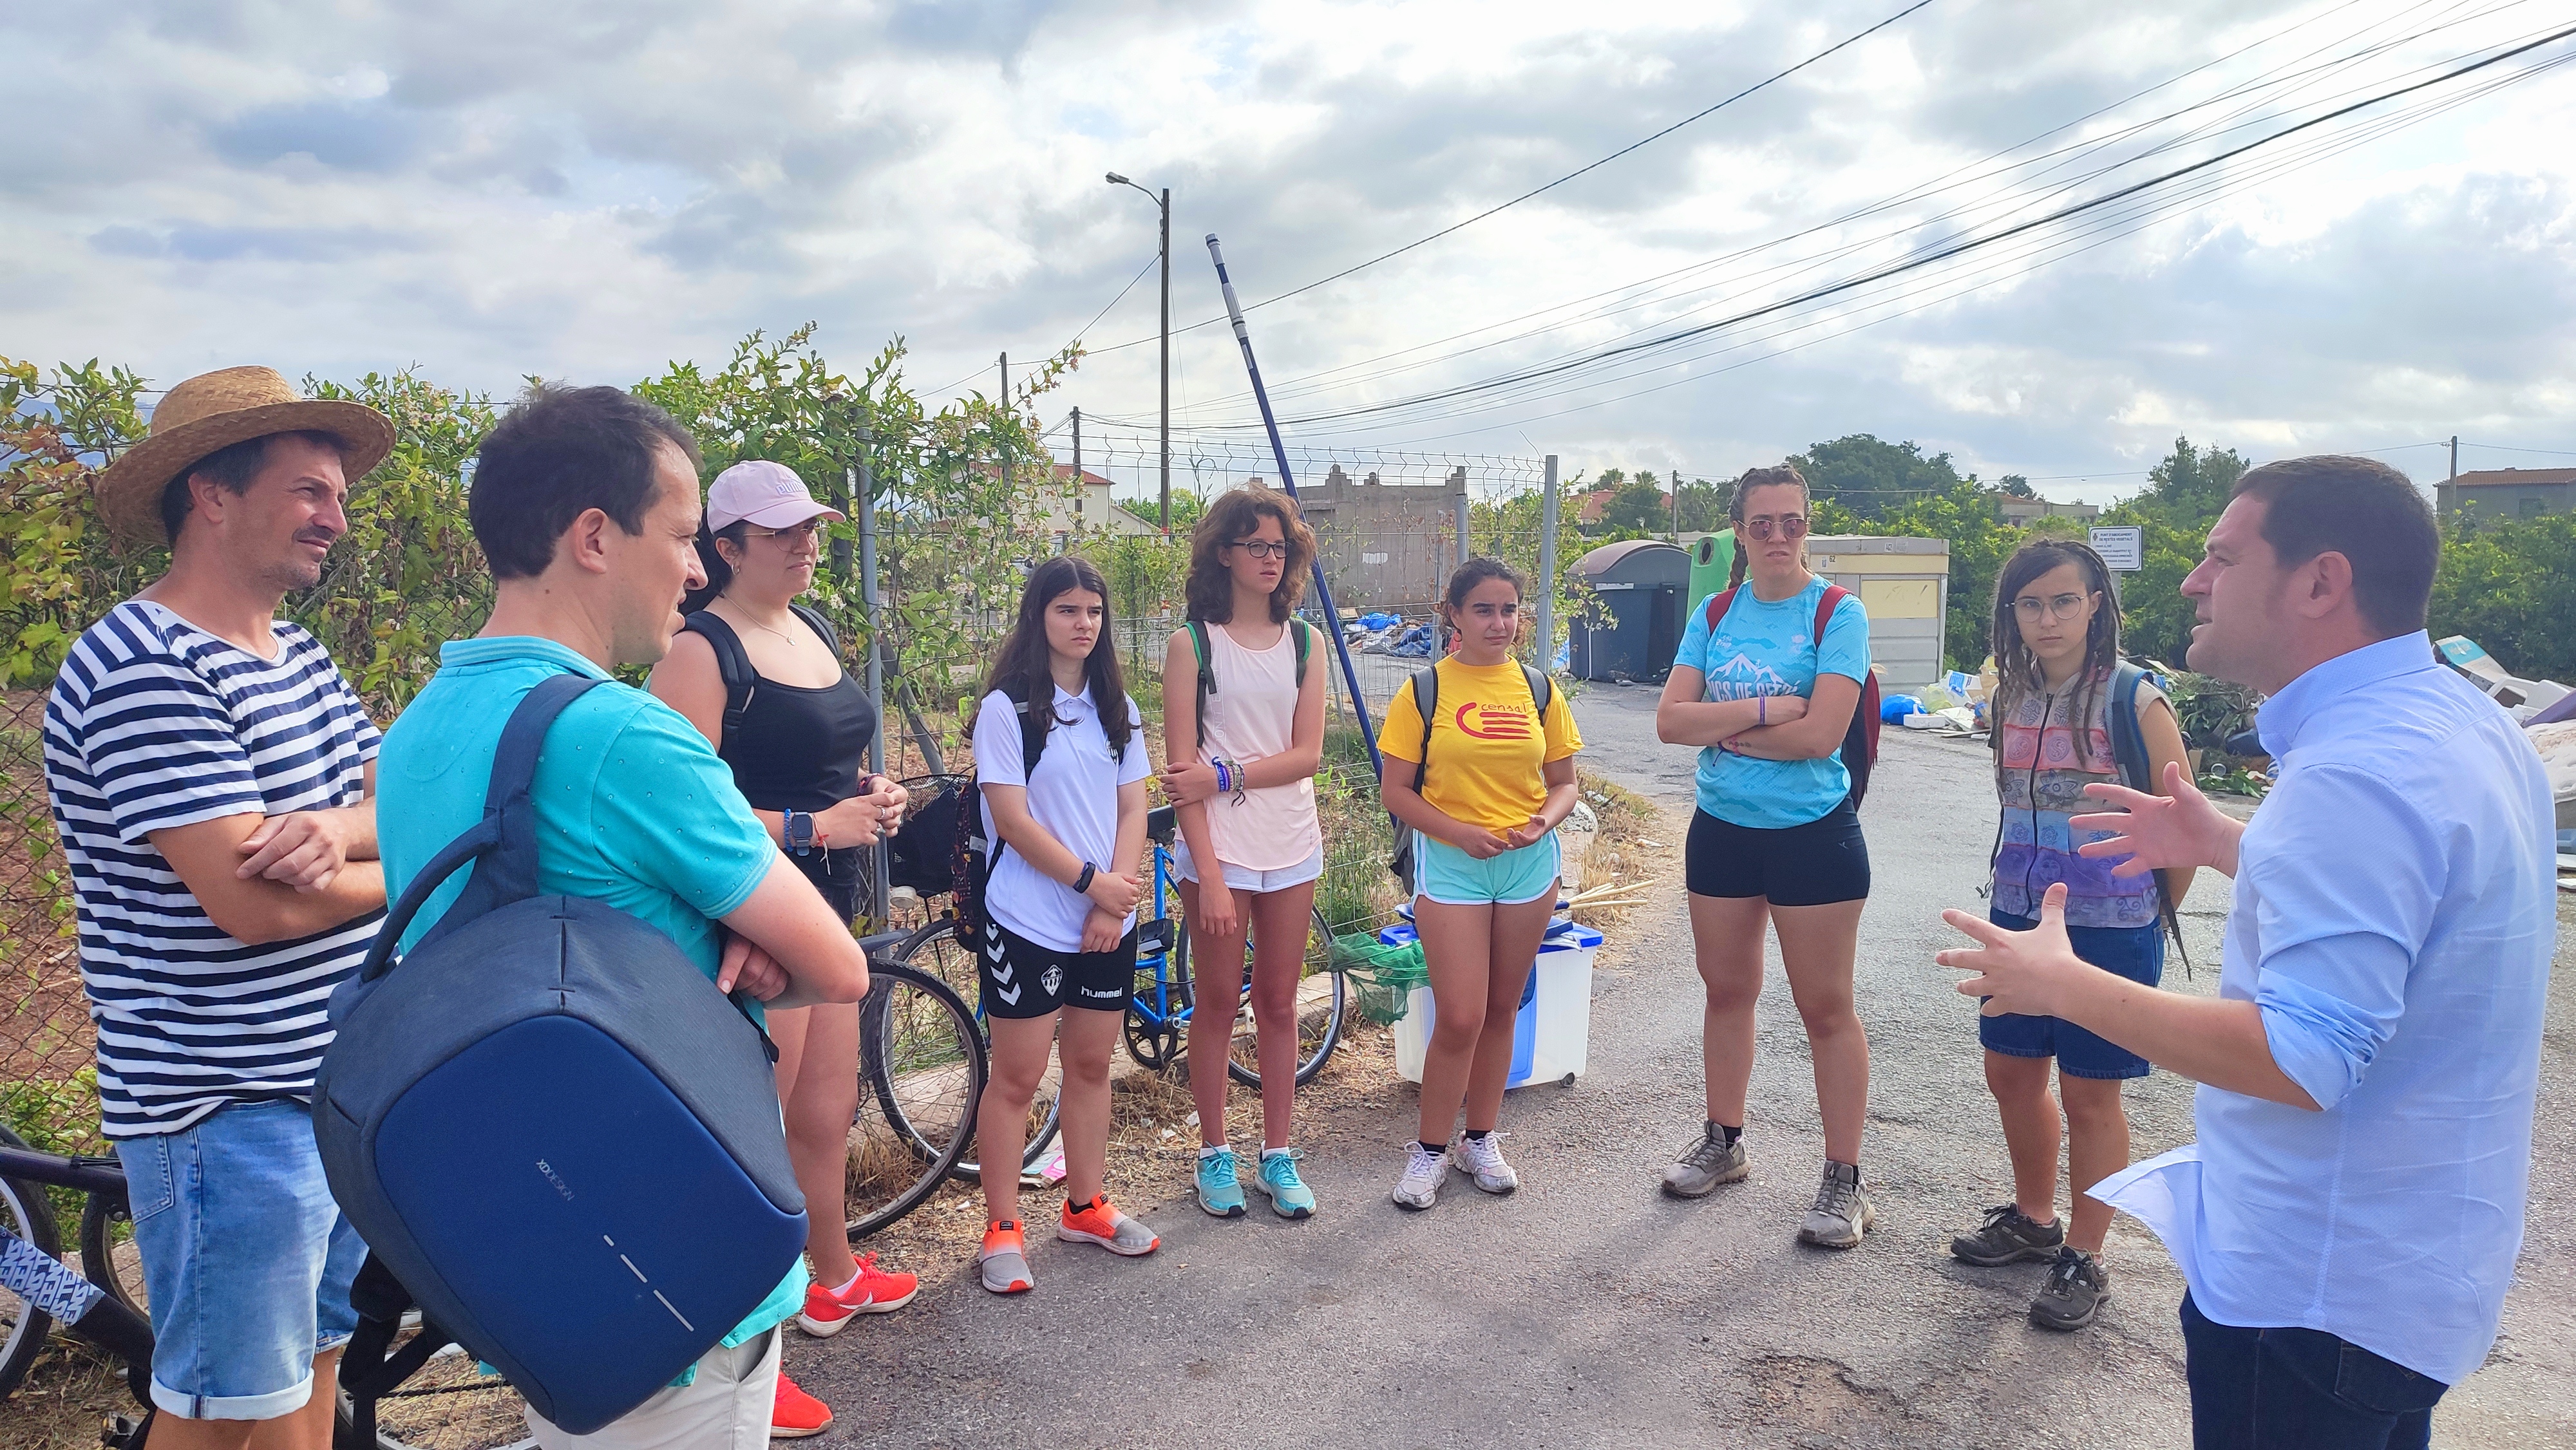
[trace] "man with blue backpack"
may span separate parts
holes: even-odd
[[[651,695],[611,680],[610,670],[659,660],[681,622],[680,597],[704,579],[694,547],[700,512],[695,443],[667,414],[617,389],[535,387],[481,444],[468,515],[497,581],[493,613],[477,636],[444,645],[441,670],[384,737],[381,845],[388,891],[403,894],[456,839],[473,831],[510,770],[526,771],[516,803],[533,820],[534,890],[559,907],[572,941],[586,911],[655,929],[757,1024],[759,1007],[858,1000],[867,986],[864,953],[805,877],[783,858],[703,734]],[[567,1238],[566,1260],[627,1254],[645,1320],[678,1321],[703,1344],[714,1324],[689,1318],[688,1287],[756,1260],[785,1269],[775,1288],[674,1381],[604,1426],[551,1422],[538,1407],[591,1402],[578,1355],[563,1329],[599,1304],[477,1302],[467,1266],[440,1259],[434,1226],[423,1227],[411,1251],[423,1277],[439,1277],[494,1344],[515,1334],[550,1358],[528,1393],[537,1444],[745,1450],[768,1443],[782,1323],[803,1305],[802,1202],[789,1178],[780,1197],[793,1229],[714,1218],[685,1223],[652,1257],[623,1230]],[[462,900],[483,910],[458,870],[405,921],[401,907],[389,923],[408,954],[383,982],[431,965],[441,918]],[[740,1041],[707,1041],[707,1049],[740,1049],[756,1037],[713,992],[701,1000],[685,978],[640,1013],[708,1011]],[[675,1094],[720,1132],[726,1105],[692,1099],[688,1053],[662,1059],[652,1093]],[[504,726],[540,686],[561,713],[537,722],[535,758]],[[542,1159],[523,1178],[576,1203],[590,1187],[567,1163]],[[592,962],[594,999],[614,994],[628,957],[611,951]],[[500,1112],[542,1120],[553,1102],[501,1102]],[[661,1151],[642,1136],[614,1148],[641,1160]],[[773,1092],[753,1136],[777,1138]],[[501,846],[471,869],[491,872],[509,847],[506,821]],[[400,1106],[382,1115],[377,1147],[399,1127]],[[783,1177],[784,1141],[759,1146]],[[326,1072],[326,1091],[336,1109],[342,1081]],[[406,1286],[433,1308],[433,1295],[405,1274]],[[508,1031],[494,1031],[471,1050],[502,1043]],[[526,1234],[556,1231],[532,1216]]]

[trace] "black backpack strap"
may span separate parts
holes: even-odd
[[[532,783],[544,739],[557,716],[576,699],[603,681],[587,675],[564,673],[546,679],[525,695],[504,726],[495,756],[482,820],[440,850],[412,881],[386,916],[359,974],[371,981],[388,969],[400,937],[432,894],[457,870],[471,864],[475,868],[466,885],[421,945],[459,928],[490,911],[537,894],[538,865]]]
[[[339,1387],[347,1393],[351,1444],[377,1445],[377,1401],[422,1367],[431,1356],[455,1342],[453,1335],[425,1317],[416,1336],[399,1349],[388,1353],[405,1313],[415,1306],[415,1299],[372,1250],[366,1257],[350,1289],[350,1303],[359,1321],[342,1357],[338,1373]]]
[[[840,640],[835,627],[821,611],[803,603],[791,601],[790,609],[801,619],[821,638],[835,658],[839,658],[841,650]]]
[[[1535,667],[1524,662],[1521,666],[1534,705],[1536,729],[1543,737],[1546,715],[1553,701],[1553,679]]]
[[[722,743],[732,741],[742,726],[755,689],[757,676],[738,635],[728,623],[711,611],[700,610],[685,617],[682,628],[706,639],[715,653],[726,692],[726,704],[722,718]],[[828,623],[819,627],[828,631]]]
[[[1428,754],[1433,732],[1433,723],[1438,697],[1438,678],[1435,664],[1416,672],[1410,682],[1417,711],[1422,721],[1422,734],[1413,789],[1419,795],[1427,774]]]

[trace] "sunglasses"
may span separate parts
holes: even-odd
[[[746,536],[750,538],[775,538],[787,540],[793,543],[801,543],[813,541],[822,530],[823,522],[819,517],[783,530],[746,529]]]
[[[1256,559],[1287,558],[1290,546],[1284,541],[1276,542],[1255,539],[1229,541],[1227,547],[1242,548]]]
[[[1808,534],[1809,520],[1804,515],[1792,514],[1778,517],[1758,516],[1744,520],[1741,526],[1742,532],[1751,539],[1765,541],[1771,539],[1776,531],[1779,537],[1789,540],[1800,539]]]

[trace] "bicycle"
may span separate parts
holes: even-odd
[[[1184,919],[1170,910],[1178,890],[1173,886],[1171,845],[1176,827],[1175,809],[1167,804],[1148,813],[1147,834],[1151,846],[1153,919],[1140,924],[1135,990],[1131,994],[1124,1029],[1129,1055],[1151,1071],[1165,1071],[1184,1054],[1189,1026],[1196,1006],[1188,963],[1189,941]],[[1343,1025],[1347,994],[1345,978],[1331,965],[1331,931],[1319,908],[1312,909],[1297,1002],[1298,1043],[1295,1085],[1310,1083],[1336,1049]],[[1231,1079],[1257,1092],[1261,1085],[1251,1007],[1252,944],[1249,932],[1235,1000],[1236,1024],[1226,1071]],[[1308,1003],[1305,984],[1320,973],[1330,981],[1320,1003]]]

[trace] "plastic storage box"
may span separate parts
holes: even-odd
[[[1599,932],[1562,919],[1551,924],[1522,997],[1515,1023],[1513,1061],[1506,1087],[1549,1081],[1570,1085],[1586,1070],[1593,962],[1604,939]],[[1432,992],[1425,986],[1412,989],[1406,1014],[1393,1028],[1397,1068],[1405,1079],[1419,1084],[1436,1011]],[[1411,923],[1400,923],[1381,930],[1380,941],[1397,946],[1416,939]]]

